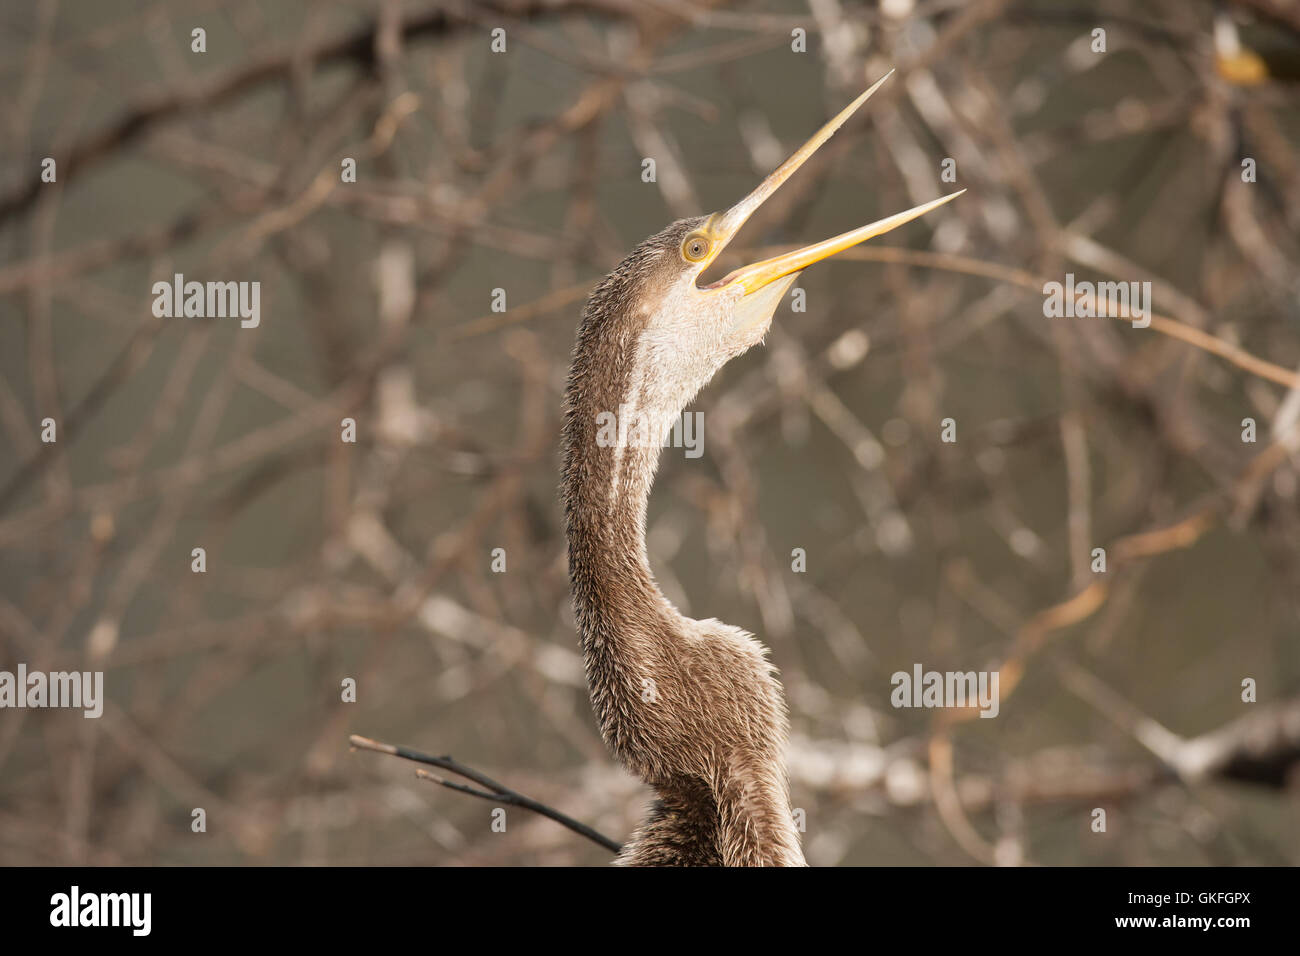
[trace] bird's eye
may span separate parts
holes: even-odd
[[[691,236],[683,243],[682,252],[683,256],[689,261],[696,262],[703,260],[709,252],[710,246],[708,240],[701,236]]]

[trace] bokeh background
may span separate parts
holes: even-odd
[[[1060,3],[1049,0],[531,0],[344,2],[33,0],[0,11],[0,669],[104,670],[108,702],[100,721],[64,711],[0,711],[0,864],[602,864],[610,854],[557,824],[512,808],[504,834],[491,831],[492,804],[414,778],[411,763],[347,746],[353,732],[457,758],[622,840],[642,814],[649,794],[607,754],[591,717],[568,597],[556,468],[562,385],[578,315],[592,283],[669,220],[728,207],[871,80],[898,68],[880,94],[747,226],[727,262],[813,241],[965,186],[968,195],[908,227],[803,275],[807,311],[779,310],[768,342],[725,368],[691,408],[704,414],[704,455],[666,449],[648,520],[651,566],[683,612],[747,627],[770,645],[792,704],[791,782],[811,864],[1293,864],[1300,861],[1295,767],[1300,759],[1300,527],[1297,432],[1300,409],[1300,9],[1281,0]],[[889,706],[890,674],[918,663],[932,670],[1002,669],[1003,701],[994,721]],[[1076,277],[1151,282],[1160,323],[1143,331],[1109,319],[1045,319],[1042,282]],[[153,318],[153,282],[186,278],[261,282],[261,320]],[[44,157],[57,160],[57,183],[39,181]],[[357,443],[340,440],[342,418],[356,419]],[[356,159],[357,182],[340,182],[342,159]],[[57,443],[39,441],[45,417],[57,421]],[[956,420],[957,442],[940,441],[942,419]]]

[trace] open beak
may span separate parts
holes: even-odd
[[[819,261],[876,236],[886,233],[954,199],[966,190],[962,190],[815,244],[739,268],[705,288],[715,289],[739,283],[747,295],[758,291]],[[708,227],[713,247],[710,261],[720,253],[755,211],[811,156],[816,152],[891,75],[891,70],[827,123],[752,192],[729,210],[716,217]]]

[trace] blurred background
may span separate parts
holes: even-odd
[[[608,755],[590,713],[567,588],[556,454],[564,373],[585,295],[637,243],[674,219],[726,208],[871,81],[897,67],[891,82],[747,225],[728,262],[820,239],[964,186],[970,192],[941,211],[803,275],[806,312],[779,309],[767,344],[727,366],[691,408],[704,414],[703,456],[666,448],[647,523],[652,567],[682,612],[749,628],[771,646],[792,706],[791,785],[811,864],[1294,864],[1300,861],[1300,489],[1300,6],[1280,0],[1073,3],[1044,0],[487,0],[480,2],[34,1],[0,16],[0,670],[103,670],[107,703],[99,721],[74,711],[0,710],[0,862],[8,864],[604,864],[611,854],[550,821],[509,809],[506,833],[491,831],[492,804],[414,778],[411,763],[347,746],[352,732],[456,758],[621,840],[642,816],[649,794]],[[1001,714],[989,721],[890,707],[891,675],[919,664],[934,670],[1001,669]],[[1066,277],[1151,282],[1158,323],[1045,318],[1042,285]],[[261,282],[261,321],[154,317],[152,284],[185,279]]]

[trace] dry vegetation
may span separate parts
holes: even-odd
[[[552,822],[512,808],[506,833],[490,830],[491,804],[417,780],[400,760],[348,749],[351,732],[448,754],[621,840],[647,796],[608,756],[591,718],[568,600],[556,482],[560,393],[579,308],[595,280],[668,220],[728,206],[828,116],[892,66],[895,78],[748,226],[733,262],[771,246],[811,241],[947,192],[940,163],[951,157],[967,195],[940,214],[806,274],[807,312],[779,311],[768,345],[728,367],[696,403],[706,423],[702,458],[665,451],[648,526],[652,565],[683,612],[748,627],[770,644],[792,700],[794,803],[806,811],[810,863],[1296,863],[1300,732],[1300,85],[1285,77],[1300,48],[1300,12],[1279,0],[1236,0],[1221,7],[1273,74],[1255,83],[1218,49],[1208,0],[1060,4],[1043,0],[560,0],[100,3],[35,0],[0,15],[0,484],[0,668],[104,670],[105,713],[0,710],[0,863],[603,863],[610,854]],[[941,670],[1000,669],[1003,699],[997,720],[891,708],[889,677],[918,663]],[[1065,277],[1152,282],[1156,318],[1147,330],[1109,319],[1045,319],[1042,285]],[[151,287],[173,277],[261,282],[261,322],[153,317]],[[791,573],[791,549],[806,549],[808,573]],[[1090,830],[1094,807],[1108,809],[1107,833]],[[357,421],[357,443],[340,441],[341,419]],[[206,29],[207,53],[191,52],[192,28]],[[1258,703],[1242,703],[1242,679],[1258,682]],[[40,180],[45,156],[57,159],[57,183]],[[194,807],[206,809],[207,833],[190,831]]]

